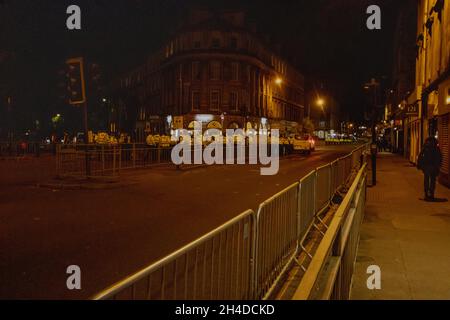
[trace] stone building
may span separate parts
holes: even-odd
[[[412,113],[416,112],[416,116],[410,117],[407,126],[409,130],[411,145],[409,156],[411,161],[415,163],[424,141],[429,135],[438,137],[443,156],[440,179],[445,184],[449,185],[450,163],[449,132],[450,112],[450,1],[438,0],[418,0],[417,35],[416,41],[417,53],[414,91],[408,96],[406,108]]]
[[[149,57],[146,62],[120,78],[120,89],[130,97],[125,108],[130,110],[129,114],[136,114],[135,136],[137,141],[143,141],[147,134],[169,134],[172,129],[193,129],[196,120],[202,124],[203,129],[215,128],[224,130],[228,128],[279,129],[281,135],[301,131],[301,125],[304,113],[304,77],[291,65],[268,47],[246,23],[244,12],[227,12],[215,13],[197,10],[190,13],[175,35],[170,38],[160,50]]]

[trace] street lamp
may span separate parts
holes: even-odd
[[[325,102],[323,98],[318,98],[317,100],[317,104],[321,109],[324,114],[325,110],[324,112],[324,106]]]
[[[372,137],[371,152],[372,174],[372,186],[376,186],[376,162],[377,158],[376,151],[377,153],[376,136],[377,128],[376,124],[377,116],[377,89],[381,84],[375,80],[377,79],[372,78],[370,82],[364,85],[364,89],[368,92],[373,94],[373,98],[372,121]],[[372,91],[371,93],[369,89]]]
[[[316,104],[322,109],[323,112],[324,110],[324,106],[325,102],[323,98],[319,98],[316,100]],[[311,103],[308,103],[308,116],[310,120],[311,118]]]
[[[282,80],[280,77],[278,77],[275,79],[275,83],[278,85],[281,85],[283,81]]]
[[[317,102],[317,106],[318,105],[322,108],[323,108],[324,102],[325,101],[321,98],[318,98]]]

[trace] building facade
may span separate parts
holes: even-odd
[[[417,116],[411,117],[408,124],[409,136],[411,146],[409,154],[410,160],[415,163],[424,140],[429,136],[436,136],[439,140],[440,147],[443,155],[443,162],[441,168],[440,181],[449,186],[450,160],[449,135],[450,105],[450,1],[440,0],[420,0],[418,3],[417,36],[416,42],[417,50],[415,86],[414,90],[408,98],[406,107],[411,113],[416,112]]]
[[[214,13],[196,10],[190,13],[189,18],[182,25],[179,32],[168,40],[160,50],[149,57],[145,63],[122,77],[120,81],[121,90],[132,97],[125,108],[133,109],[130,114],[135,113],[137,118],[135,132],[137,141],[143,141],[148,134],[169,134],[172,129],[193,129],[195,122],[201,123],[203,129],[214,128],[224,130],[230,128],[257,129],[279,129],[281,134],[301,131],[301,127],[304,111],[304,77],[289,64],[272,51],[246,26],[244,13],[240,12]]]
[[[414,91],[415,85],[415,66],[417,53],[415,41],[417,36],[417,0],[406,0],[400,8],[394,31],[394,48],[393,63],[392,84],[384,93],[386,100],[385,111],[383,119],[386,127],[385,132],[385,138],[392,147],[392,151],[403,155],[409,158],[411,146],[411,142],[408,124],[413,121],[417,122],[417,112],[406,108],[408,96]]]

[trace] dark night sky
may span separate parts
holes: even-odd
[[[210,6],[214,8],[234,8],[241,7],[247,10],[249,18],[255,22],[260,32],[271,36],[272,41],[282,44],[282,55],[294,62],[305,75],[322,79],[347,112],[357,116],[361,114],[363,101],[362,84],[373,76],[391,76],[392,42],[394,25],[401,0],[352,0],[242,1],[138,0],[116,1],[108,0],[57,0],[0,0],[0,73],[0,81],[16,88],[15,107],[26,121],[38,118],[45,119],[62,108],[55,99],[56,94],[54,86],[57,70],[68,56],[82,54],[98,62],[104,70],[106,79],[110,79],[131,66],[137,65],[158,46],[173,29],[183,12],[194,5]],[[69,4],[78,4],[82,11],[82,31],[68,31],[65,26],[66,16],[65,10]],[[382,10],[382,31],[369,31],[366,27],[366,7],[371,4],[378,4]],[[7,59],[2,52],[13,53]]]

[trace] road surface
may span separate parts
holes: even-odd
[[[98,190],[56,190],[36,187],[35,180],[45,179],[53,167],[50,157],[34,169],[30,163],[25,165],[31,176],[21,172],[19,164],[15,169],[5,162],[0,162],[2,178],[0,182],[0,299],[82,299],[87,298],[117,281],[181,247],[247,209],[256,210],[259,203],[298,180],[313,169],[348,153],[354,146],[329,146],[320,148],[310,156],[298,156],[280,161],[280,170],[276,176],[260,176],[260,165],[221,165],[205,167],[184,171],[177,171],[172,168],[156,168],[123,173],[122,178],[127,184],[119,188]],[[70,265],[80,265],[82,275],[81,290],[68,290],[66,286],[66,268]]]

